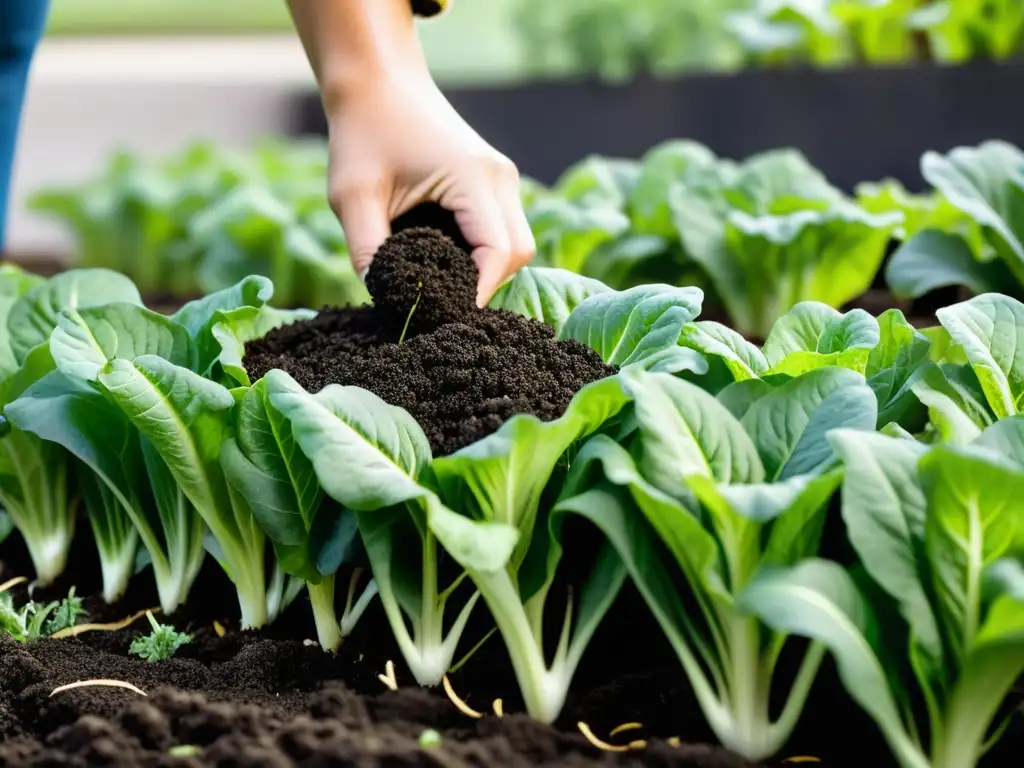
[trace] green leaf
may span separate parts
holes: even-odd
[[[114,302],[127,303],[142,307],[142,300],[134,284],[122,274],[106,269],[76,269],[63,272],[52,278],[29,289],[11,309],[7,319],[11,348],[18,363],[22,363],[31,349],[48,341],[53,330],[58,324],[58,317],[63,310],[82,310]]]
[[[242,308],[258,310],[268,303],[273,295],[273,286],[269,279],[261,276],[251,275],[233,286],[210,294],[200,299],[188,302],[172,315],[171,319],[185,328],[195,341],[198,352],[197,371],[202,372],[208,370],[221,351],[213,332],[215,325],[222,321],[226,313]]]
[[[992,423],[994,419],[977,376],[970,366],[964,365],[926,363],[921,369],[919,375],[911,385],[912,392],[928,409],[931,422],[935,426],[943,440],[965,444],[977,438],[983,428]]]
[[[1016,415],[999,421],[985,428],[973,443],[973,445],[991,450],[1004,458],[1013,461],[1024,469],[1024,415]]]
[[[575,308],[590,296],[611,291],[608,287],[596,280],[561,269],[538,267],[526,267],[519,270],[513,278],[500,287],[488,305],[491,309],[512,311],[550,325],[558,334]]]
[[[50,349],[59,370],[67,375],[95,382],[110,360],[131,360],[143,355],[156,355],[175,365],[192,369],[196,359],[195,347],[186,329],[168,318],[139,306],[117,303],[94,308],[62,311],[57,319],[57,326],[50,341]]]
[[[988,232],[987,237],[1019,279],[1024,272],[1024,178],[1020,170],[1024,163],[1024,153],[1009,143],[1001,141],[987,141],[976,147],[957,147],[944,156],[934,152],[925,153],[921,162],[922,175],[953,205],[963,211]]]
[[[597,247],[622,235],[629,229],[629,218],[617,208],[606,206],[590,206],[574,203],[555,194],[539,196],[527,209],[527,216],[535,238],[539,263],[575,272],[581,272],[589,256]]]
[[[229,438],[222,447],[221,464],[229,481],[247,500],[260,526],[274,544],[282,569],[313,583],[321,581],[317,566],[317,543],[312,540],[323,496],[310,460],[301,452],[293,436],[291,423],[269,403],[274,385],[263,379],[247,390],[237,409],[237,438]]]
[[[642,514],[642,519],[631,513],[630,504],[622,502],[604,512],[618,511],[615,516],[602,521],[591,515],[589,506],[573,503],[573,511],[588,516],[608,537],[673,644],[684,641],[681,628],[693,626],[678,591],[661,562],[652,537],[643,520],[655,531],[695,590],[724,596],[720,549],[714,537],[687,508],[646,481],[627,451],[605,435],[589,440],[580,452],[567,481],[562,503],[569,499],[584,497],[586,487],[599,487],[602,474],[609,485],[624,489]],[[600,468],[600,474],[594,481],[594,468]]]
[[[822,471],[834,462],[835,456],[827,438],[828,431],[844,427],[873,431],[877,420],[877,405],[874,395],[861,376],[851,370],[840,368],[824,368],[811,371],[775,388],[753,403],[741,419],[743,426],[752,437],[764,466],[767,479],[774,481]]]
[[[959,667],[968,654],[981,622],[981,594],[983,569],[1000,558],[1012,547],[1019,528],[1018,518],[1019,500],[1024,492],[1024,472],[1011,462],[981,448],[943,445],[934,448],[920,460],[919,470],[929,501],[929,514],[925,519],[925,543],[934,576],[942,623]]]
[[[891,422],[909,420],[914,412],[922,409],[912,391],[912,384],[927,361],[931,346],[930,340],[907,322],[900,310],[890,309],[879,316],[880,341],[870,353],[865,372],[868,384],[875,393],[879,408],[878,425],[883,426]]]
[[[678,499],[691,498],[686,480],[693,475],[708,477],[724,483],[758,483],[764,479],[764,470],[754,443],[742,426],[716,399],[696,386],[669,375],[634,371],[626,375],[626,387],[633,400],[638,429],[639,462],[644,478],[654,486]]]
[[[725,326],[713,321],[699,321],[685,325],[678,344],[697,350],[707,358],[720,357],[736,382],[757,378],[768,371],[769,364],[762,351],[748,341],[740,334]]]
[[[822,642],[832,652],[845,690],[875,721],[901,764],[910,768],[926,768],[930,763],[915,744],[902,723],[901,713],[876,649],[869,640],[877,635],[874,616],[850,576],[839,565],[827,561],[811,559],[790,568],[765,568],[748,585],[738,600],[738,606],[754,615],[776,632],[801,636]]]
[[[637,232],[665,237],[676,237],[669,202],[669,191],[673,185],[681,183],[699,186],[703,181],[716,178],[717,157],[704,145],[689,140],[673,140],[655,146],[644,155],[638,180],[629,201],[630,214],[634,228]]]
[[[695,288],[677,288],[666,285],[648,285],[621,291],[594,295],[584,301],[572,312],[561,331],[560,339],[572,338],[594,349],[606,363],[622,367],[638,365],[646,369],[672,373],[687,370],[702,373],[707,366],[703,358],[692,350],[679,347],[678,343],[683,327],[699,314],[704,293]]]
[[[997,260],[984,262],[977,259],[968,242],[959,234],[945,232],[935,229],[926,229],[916,234],[897,249],[888,262],[885,273],[886,283],[896,296],[915,299],[941,288],[951,286],[965,286],[975,293],[980,294],[1014,284],[1016,280],[1003,262]]]
[[[504,524],[519,532],[521,545],[514,556],[518,567],[531,540],[543,492],[558,462],[573,444],[598,430],[620,411],[630,401],[618,376],[590,383],[576,394],[562,416],[552,421],[542,421],[531,415],[519,414],[510,419],[496,432],[448,456],[436,458],[432,465],[443,497],[448,505],[478,519]]]
[[[998,294],[986,294],[964,302],[938,310],[936,314],[955,342],[961,345],[977,376],[989,405],[997,418],[1002,418],[1018,412],[1024,399],[1024,347],[1019,342],[1024,333],[1024,304],[1011,298]]]
[[[12,347],[10,334],[6,332],[8,327],[7,322],[11,310],[21,297],[33,287],[42,283],[43,278],[30,274],[11,264],[1,264],[0,269],[0,325],[5,331],[0,339],[0,378],[9,375],[17,369],[19,364]]]
[[[925,522],[928,511],[928,500],[918,475],[918,464],[928,447],[916,442],[860,431],[841,429],[828,435],[845,468],[846,480],[842,498],[842,513],[848,536],[862,563],[872,578],[899,603],[901,612],[912,630],[914,638],[939,665],[942,659],[942,641],[930,601],[928,584],[930,568],[924,548]]]
[[[774,324],[763,347],[763,352],[773,373],[782,373],[795,376],[815,368],[836,365],[864,373],[872,350],[880,343],[879,323],[869,314],[857,308],[843,315],[828,305],[812,302],[801,302]]]
[[[271,331],[292,323],[310,319],[316,316],[316,312],[309,310],[283,310],[268,306],[258,307],[243,307],[220,314],[216,322],[211,329],[212,336],[216,341],[220,349],[215,361],[219,363],[224,373],[234,381],[243,386],[249,386],[251,382],[243,364],[246,343],[263,337]]]
[[[721,298],[736,330],[747,336],[765,337],[777,318],[802,301],[816,301],[839,307],[863,293],[870,285],[882,261],[891,234],[903,217],[900,213],[873,215],[843,201],[806,202],[809,192],[800,193],[803,201],[781,195],[774,181],[763,180],[754,187],[731,190],[711,199],[680,186],[672,189],[672,205],[677,229],[687,254],[703,268]]]
[[[311,461],[318,479],[325,492],[344,506],[357,511],[373,511],[420,498],[430,493],[418,482],[430,465],[431,456],[428,442],[420,427],[406,411],[389,405],[371,393],[358,387],[328,386],[315,395],[309,394],[283,371],[273,370],[264,377],[270,404],[290,422],[293,437],[301,450]]]
[[[158,452],[181,488],[200,511],[217,537],[219,525],[235,526],[234,521],[211,520],[224,508],[223,490],[218,465],[220,448],[228,434],[228,418],[234,406],[234,398],[227,389],[163,358],[146,354],[133,360],[113,359],[97,377],[107,394]]]

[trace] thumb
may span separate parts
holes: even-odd
[[[365,280],[365,276],[376,253],[390,234],[390,224],[384,203],[374,196],[365,194],[352,196],[341,200],[336,211],[344,232],[353,266],[360,279]]]

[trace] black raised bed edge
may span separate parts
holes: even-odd
[[[922,187],[918,159],[927,150],[947,151],[954,147],[998,138],[1024,146],[1024,63],[980,63],[946,68],[932,65],[830,71],[812,70],[754,70],[733,74],[698,74],[663,80],[643,79],[620,87],[587,82],[535,83],[503,88],[446,89],[445,93],[462,116],[489,141],[515,161],[523,174],[551,184],[565,168],[590,153],[637,158],[656,143],[673,138],[689,138],[706,144],[718,154],[737,159],[775,147],[797,147],[836,185],[850,191],[857,183],[893,176],[912,189]],[[292,132],[301,135],[327,135],[318,95],[306,92],[298,95]]]

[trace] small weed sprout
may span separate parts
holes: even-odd
[[[422,294],[422,281],[417,283],[418,292],[417,297],[407,317],[401,334],[398,342],[399,346],[403,343],[412,317],[420,301]]]
[[[73,586],[65,599],[44,604],[37,603],[30,600],[19,609],[14,608],[13,596],[9,590],[0,594],[0,634],[5,634],[24,644],[33,643],[60,630],[73,626],[87,612],[83,609],[82,598],[76,597]]]
[[[181,646],[191,641],[191,637],[185,633],[179,632],[171,626],[159,624],[155,619],[151,612],[147,611],[146,615],[153,631],[148,635],[134,639],[129,649],[129,653],[138,656],[148,662],[164,661],[172,658]]]
[[[71,587],[67,596],[57,604],[52,616],[46,624],[45,633],[47,637],[65,629],[69,629],[75,626],[80,619],[88,615],[83,605],[83,598],[75,596],[75,588]]]

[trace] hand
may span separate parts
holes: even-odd
[[[363,276],[379,247],[390,233],[390,222],[421,202],[436,202],[453,213],[480,271],[477,303],[483,307],[502,283],[534,257],[535,243],[520,200],[518,171],[514,165],[488,144],[464,122],[427,75],[405,72],[402,78],[370,79],[335,104],[328,115],[330,130],[330,160],[329,185],[332,206],[342,222],[356,271]]]

